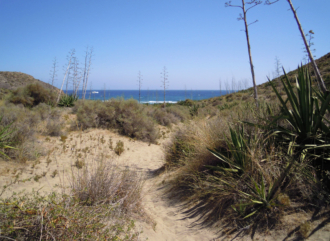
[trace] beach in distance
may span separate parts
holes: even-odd
[[[199,100],[212,98],[218,96],[224,95],[228,92],[234,92],[236,91],[216,90],[166,90],[166,94],[165,99],[167,103],[176,103],[179,101],[183,101],[186,99]],[[106,99],[117,98],[132,99],[139,100],[139,91],[137,90],[87,90],[86,95],[86,99],[102,100]],[[164,99],[164,92],[161,90],[141,90],[140,102],[143,103],[155,104],[156,103],[163,103]],[[78,93],[79,100],[82,96],[81,89]],[[71,94],[74,92],[68,89],[67,94]]]

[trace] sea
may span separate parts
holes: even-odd
[[[166,90],[165,99],[165,103],[176,103],[179,101],[184,101],[185,99],[200,100],[207,99],[227,94],[229,91],[211,90]],[[139,90],[87,90],[85,98],[93,100],[107,100],[113,98],[134,99],[139,101]],[[141,90],[140,95],[140,103],[146,103],[150,104],[163,103],[164,101],[164,92],[160,90]],[[81,89],[78,93],[78,98],[81,99],[82,97],[82,93]],[[74,92],[68,89],[67,94],[71,94]],[[234,92],[233,90],[229,92]]]

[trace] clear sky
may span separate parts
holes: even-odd
[[[64,67],[68,52],[74,48],[82,67],[86,46],[92,46],[94,50],[90,79],[93,89],[102,89],[105,83],[107,89],[137,89],[137,75],[140,70],[143,76],[142,89],[160,89],[162,68],[166,66],[168,71],[169,89],[207,89],[219,89],[219,79],[221,79],[223,90],[226,81],[251,81],[251,76],[245,35],[243,21],[237,21],[240,8],[226,8],[224,0],[46,0],[0,0],[0,71],[15,71],[27,73],[45,82],[51,81],[49,75],[54,57],[58,60],[59,68],[56,85],[59,87],[64,75]],[[248,19],[250,23],[258,19],[258,23],[250,25],[250,38],[257,83],[265,83],[267,74],[271,76],[275,69],[274,63],[276,55],[286,70],[294,70],[303,58],[303,43],[287,1],[282,0],[271,6],[260,5],[248,11]],[[317,58],[330,52],[330,0],[293,0],[294,7],[298,8],[298,15],[306,33],[310,30],[314,31],[315,54]],[[233,0],[233,4],[241,1]]]

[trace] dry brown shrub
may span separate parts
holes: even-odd
[[[122,170],[113,164],[113,160],[99,160],[97,161],[86,162],[82,169],[73,170],[72,180],[70,183],[73,195],[84,205],[91,205],[110,204],[117,207],[119,212],[126,215],[132,215],[135,213],[139,213],[141,208],[141,190],[143,182],[143,178],[140,173],[129,169]]]

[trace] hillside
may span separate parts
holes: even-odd
[[[43,87],[47,88],[51,88],[51,85],[40,80],[36,79],[32,76],[24,73],[18,72],[0,71],[0,96],[1,96],[7,93],[11,90],[28,85],[28,84],[37,83],[41,84]]]
[[[196,101],[202,103],[202,106],[206,106],[211,105],[217,107],[221,110],[225,109],[229,109],[234,106],[238,105],[239,102],[243,100],[245,102],[253,102],[253,88],[251,88],[222,96],[199,101]],[[330,53],[329,53],[316,60],[317,65],[324,80],[328,89],[330,89]],[[261,101],[276,101],[277,98],[272,88],[268,82],[263,83],[257,86],[259,99]],[[282,88],[278,88],[281,86],[279,79],[285,76],[283,75],[278,78],[270,80],[273,81],[282,95],[285,94]],[[297,69],[294,70],[289,72],[288,71],[287,75],[293,84],[297,73]],[[311,64],[307,64],[309,65],[304,65],[304,67],[308,66],[310,71],[311,75],[314,76],[314,72]]]

